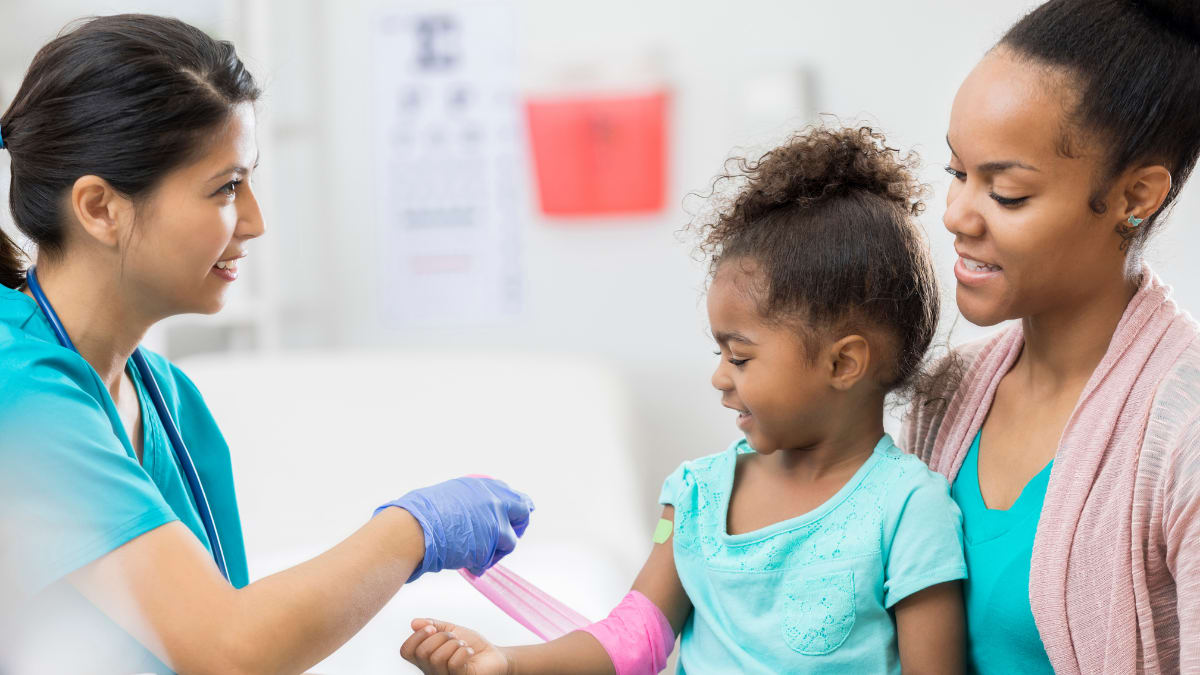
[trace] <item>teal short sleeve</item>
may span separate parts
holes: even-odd
[[[62,354],[28,360],[22,369],[0,368],[0,521],[0,577],[15,585],[17,593],[32,595],[67,574],[99,558],[141,534],[177,519],[151,480],[114,431],[112,422],[92,393],[79,384],[87,373],[77,372],[85,362],[64,350]],[[24,347],[12,346],[11,351],[25,351]]]
[[[664,481],[658,500],[660,505],[667,505],[676,506],[677,504],[680,492],[685,484],[684,476],[686,469],[686,462],[675,469]]]
[[[884,606],[889,609],[909,595],[937,584],[967,578],[967,570],[963,551],[962,518],[960,510],[949,494],[949,487],[944,478],[923,468],[919,475],[908,486],[893,486],[897,489],[884,531],[885,563]]]

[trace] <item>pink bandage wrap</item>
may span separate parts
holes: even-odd
[[[610,657],[615,668],[616,675],[656,675],[664,669],[675,642],[675,635],[668,621],[659,608],[639,591],[630,591],[606,618],[581,629],[597,639]]]

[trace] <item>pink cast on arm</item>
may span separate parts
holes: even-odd
[[[580,629],[596,638],[608,654],[615,668],[616,675],[655,675],[664,669],[675,642],[675,633],[662,611],[643,594],[635,590],[630,592],[605,619]]]

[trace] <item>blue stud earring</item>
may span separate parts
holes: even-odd
[[[1145,220],[1143,218],[1139,218],[1133,215],[1130,215],[1127,221],[1129,225],[1136,228]]]

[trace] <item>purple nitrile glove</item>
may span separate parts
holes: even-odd
[[[386,508],[395,506],[407,510],[418,522],[423,530],[425,553],[421,563],[407,581],[412,582],[424,573],[452,569],[466,568],[474,574],[481,574],[514,549],[518,538],[524,533],[534,506],[529,497],[508,487],[504,482],[488,478],[462,477],[413,491],[376,509],[375,514]]]

